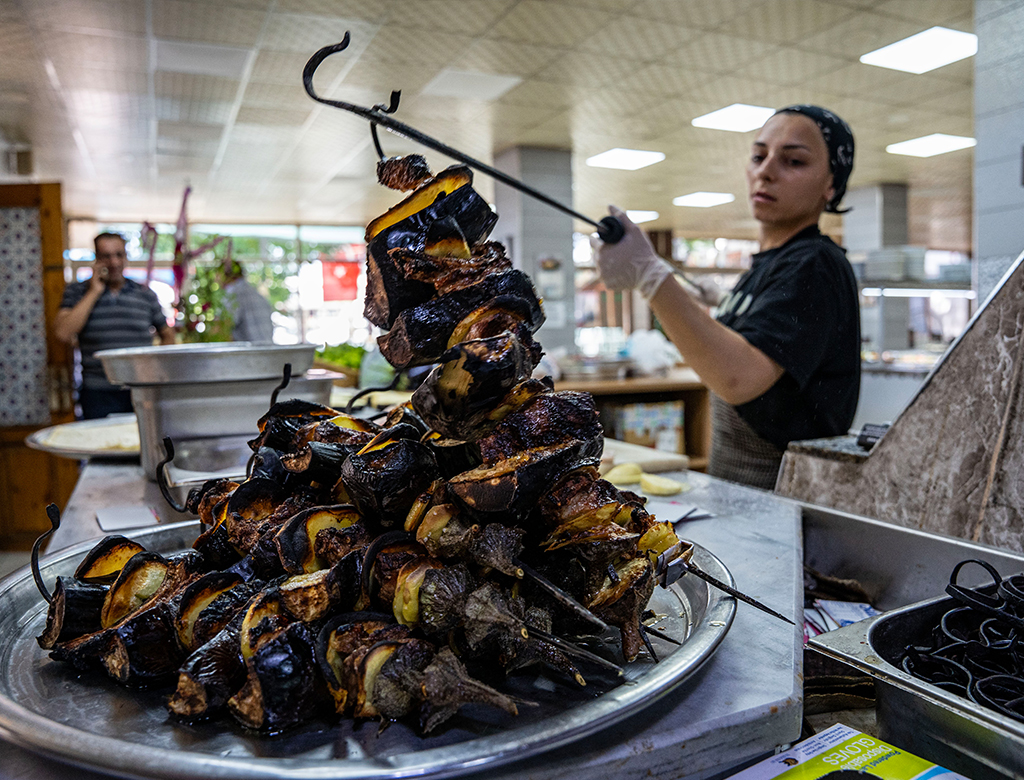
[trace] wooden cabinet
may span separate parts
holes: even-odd
[[[64,507],[79,476],[77,462],[26,448],[24,438],[41,428],[73,420],[71,349],[52,337],[51,325],[59,307],[64,287],[64,228],[61,207],[60,185],[56,183],[0,185],[0,209],[11,222],[31,226],[31,230],[10,230],[0,261],[0,289],[16,297],[2,300],[8,320],[3,320],[1,337],[17,347],[0,355],[0,367],[7,382],[6,411],[0,424],[0,549],[29,549],[36,536],[50,527],[44,509],[50,501]],[[26,395],[31,393],[35,406],[25,414],[33,421],[30,425],[17,421]],[[35,358],[33,370],[25,368]],[[40,354],[45,348],[45,366]]]
[[[632,403],[657,403],[667,401],[683,401],[683,434],[685,454],[690,457],[691,469],[701,471],[706,470],[711,440],[711,418],[709,392],[692,369],[684,368],[675,370],[663,377],[644,377],[610,380],[569,380],[556,383],[556,390],[577,390],[591,393],[595,398],[606,429],[611,429],[611,416],[615,407]]]

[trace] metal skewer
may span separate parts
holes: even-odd
[[[384,110],[377,107],[369,108],[346,102],[326,99],[317,95],[313,87],[313,76],[320,64],[329,56],[347,48],[350,41],[350,34],[346,32],[341,42],[320,49],[307,62],[303,71],[303,84],[308,95],[318,102],[348,111],[387,128],[391,131],[456,160],[575,218],[594,226],[601,240],[607,243],[617,243],[624,234],[623,225],[614,217],[608,216],[596,221],[572,209],[501,171],[435,139],[393,118]]]
[[[682,558],[678,558],[670,563],[664,574],[667,581],[673,569],[694,575],[713,586],[750,605],[791,625],[796,625],[793,621],[749,596],[718,580]]]

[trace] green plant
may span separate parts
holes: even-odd
[[[192,273],[183,292],[179,310],[183,316],[182,338],[185,343],[230,341],[232,337],[233,317],[225,304],[224,273],[220,263],[195,262],[192,267]]]

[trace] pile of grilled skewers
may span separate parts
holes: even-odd
[[[584,670],[612,664],[568,639],[618,627],[624,660],[633,661],[647,640],[642,618],[655,584],[654,559],[678,541],[669,523],[656,523],[639,495],[618,489],[597,474],[604,438],[590,394],[552,390],[551,382],[530,378],[542,352],[532,336],[544,318],[529,277],[512,268],[500,244],[485,240],[497,217],[471,186],[470,169],[454,166],[433,177],[420,157],[382,160],[380,180],[414,192],[368,227],[367,318],[388,332],[379,339],[381,351],[397,369],[435,364],[408,404],[394,408],[381,425],[300,400],[276,403],[258,423],[249,475],[244,481],[214,480],[191,492],[186,505],[206,526],[190,551],[164,557],[122,537],[107,537],[88,554],[72,578],[58,578],[41,644],[56,659],[80,668],[101,667],[117,681],[131,686],[175,682],[167,707],[177,718],[192,721],[228,712],[247,727],[274,733],[327,708],[349,717],[391,720],[415,713],[427,733],[472,701],[515,713],[521,702],[478,680],[538,664],[576,685],[585,685]]]

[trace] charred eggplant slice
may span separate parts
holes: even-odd
[[[168,709],[173,715],[185,721],[201,720],[217,714],[226,705],[228,698],[242,687],[246,678],[246,668],[240,651],[240,628],[243,615],[240,611],[234,619],[211,639],[186,658],[179,670],[177,686],[167,703]]]
[[[74,579],[84,582],[109,584],[114,581],[127,562],[136,554],[146,550],[142,545],[121,535],[111,535],[104,538],[90,550],[74,572]]]
[[[528,377],[536,364],[532,354],[515,335],[507,331],[494,337],[463,342],[448,350],[441,356],[439,365],[434,368],[413,395],[412,402],[415,409],[430,426],[447,438],[469,440],[480,438],[495,424],[489,417],[490,413],[520,381]]]
[[[453,477],[449,483],[449,492],[471,513],[494,516],[513,521],[526,516],[536,504],[538,499],[567,472],[575,468],[599,463],[603,440],[592,441],[573,441],[567,444],[533,448],[503,459],[492,465],[485,465]]]
[[[101,624],[103,628],[109,628],[140,608],[157,594],[168,575],[169,565],[166,559],[157,553],[141,552],[135,555],[124,565],[117,578],[107,592],[101,614]]]
[[[382,355],[395,367],[401,369],[435,362],[447,348],[450,336],[461,321],[470,313],[487,301],[498,296],[509,295],[525,300],[530,314],[529,327],[533,332],[543,324],[544,316],[534,288],[528,277],[521,271],[513,270],[487,277],[477,283],[405,309],[398,316],[389,332],[377,339]]]
[[[327,567],[332,563],[317,555],[317,540],[320,533],[335,538],[343,536],[343,532],[360,522],[361,518],[355,506],[341,504],[337,505],[316,507],[299,512],[281,526],[275,535],[274,540],[284,570],[293,575],[313,572]],[[336,560],[340,560],[350,549],[336,551]],[[365,532],[358,535],[358,541],[362,542],[366,537]],[[361,524],[358,530],[363,531]]]
[[[347,459],[342,469],[341,481],[360,514],[386,528],[401,525],[415,500],[438,476],[437,466],[431,451],[414,439],[376,439]],[[384,432],[396,431],[401,426],[397,426]]]
[[[185,588],[178,601],[178,609],[174,622],[179,642],[186,651],[190,651],[199,646],[193,641],[196,624],[202,613],[220,600],[221,608],[229,601],[220,599],[226,593],[243,583],[243,579],[239,574],[232,572],[212,572],[203,576]],[[233,612],[224,621],[225,625],[234,614]],[[235,611],[241,606],[237,604]]]
[[[36,639],[40,647],[49,650],[59,642],[66,642],[101,629],[101,614],[108,587],[97,583],[80,582],[72,578],[58,577],[52,594],[53,598],[49,605],[44,632]]]

